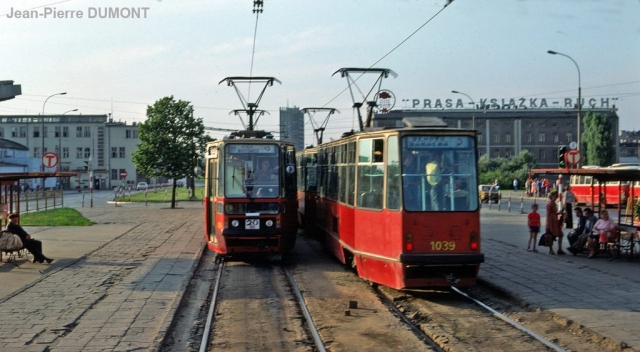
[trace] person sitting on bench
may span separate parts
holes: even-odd
[[[10,221],[6,227],[6,231],[10,232],[17,235],[22,239],[23,245],[34,257],[33,263],[34,262],[42,263],[46,262],[50,264],[54,260],[47,257],[42,253],[42,242],[33,238],[18,224],[19,220],[19,213],[13,213],[8,216]]]

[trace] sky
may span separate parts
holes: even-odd
[[[147,106],[166,96],[190,102],[207,127],[242,129],[241,120],[229,111],[244,108],[233,87],[218,83],[229,76],[269,76],[281,81],[266,89],[258,108],[268,112],[257,121],[257,128],[277,132],[280,107],[326,107],[340,110],[329,118],[324,138],[335,138],[358,125],[346,79],[332,73],[344,67],[392,69],[398,76],[383,79],[381,88],[392,91],[396,99],[395,108],[422,107],[426,98],[433,104],[451,99],[468,107],[485,99],[522,99],[527,105],[531,102],[577,100],[579,85],[584,99],[617,106],[621,130],[640,130],[640,0],[455,0],[445,8],[446,0],[265,0],[262,14],[254,14],[253,0],[1,0],[0,5],[0,80],[11,80],[22,86],[22,95],[0,103],[0,115],[61,114],[77,108],[68,114],[111,114],[114,120],[128,123],[145,121]],[[374,87],[375,73],[359,77],[354,94],[358,102]],[[264,86],[243,84],[238,86],[246,100],[253,103]],[[315,142],[308,114],[305,118],[305,144]],[[138,11],[136,18],[100,18],[99,14],[114,13],[129,15],[133,9]],[[322,111],[313,116],[321,124],[327,114]],[[228,132],[212,131],[211,135],[219,139]],[[569,56],[550,55],[549,49]]]

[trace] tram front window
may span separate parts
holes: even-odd
[[[412,211],[471,211],[476,210],[478,206],[476,165],[474,140],[470,137],[464,136],[404,136],[402,142],[402,167],[403,205],[405,210]]]
[[[229,198],[275,198],[279,197],[280,193],[279,161],[277,153],[278,149],[275,145],[231,144],[226,146],[226,152],[224,168],[225,186],[225,196]]]

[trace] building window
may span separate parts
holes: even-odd
[[[557,132],[554,132],[552,135],[552,142],[554,143],[558,143],[559,141],[559,137]]]
[[[509,133],[505,134],[505,143],[511,143],[511,135],[512,134]]]
[[[33,138],[41,138],[40,127],[41,126],[34,126],[33,131]]]
[[[479,144],[483,143],[483,136],[482,134],[478,134],[477,136],[478,142]]]
[[[110,176],[111,180],[118,180],[119,176],[118,169],[111,169]]]
[[[557,128],[558,127],[558,123],[557,122],[553,122],[552,125],[552,127]]]
[[[120,147],[119,150],[119,157],[121,158],[125,158],[126,156],[125,151],[125,147]]]
[[[539,133],[538,142],[542,142],[541,143],[545,142],[545,133]]]
[[[54,129],[54,137],[56,138],[60,138],[61,136],[61,128],[60,126],[56,126]]]
[[[532,127],[532,123],[530,122],[526,122],[525,125],[525,127],[530,128]]]
[[[86,138],[90,138],[91,136],[91,126],[85,126],[84,129],[84,137]]]
[[[539,160],[542,161],[546,159],[546,155],[545,150],[540,150],[539,153]]]
[[[69,137],[69,127],[67,126],[63,126],[62,129],[62,137],[67,138]]]
[[[34,147],[33,153],[33,157],[36,158],[41,158],[40,149],[39,147]]]
[[[83,151],[81,147],[77,147],[79,148],[76,148],[76,157],[77,159],[81,159],[83,158],[83,154],[82,151]]]
[[[500,151],[499,149],[495,149],[492,154],[492,158],[499,158],[500,156]]]
[[[2,127],[0,127],[0,138],[4,138],[4,128]]]
[[[91,157],[91,149],[87,147],[88,148],[84,148],[84,158],[87,159]]]
[[[82,136],[82,128],[83,127],[80,126],[76,127],[76,136],[77,138],[81,138]]]
[[[505,153],[504,157],[506,158],[510,158],[511,156],[511,150],[509,149],[505,151]]]
[[[497,134],[494,134],[494,142],[498,143],[500,142],[500,138],[499,134],[495,133]]]
[[[63,147],[62,150],[62,158],[69,158],[69,147]]]
[[[532,133],[530,132],[526,134],[526,142],[530,143],[534,141],[533,140]]]
[[[126,130],[125,133],[125,138],[129,139],[132,138],[137,138],[137,129],[133,129],[129,130]]]
[[[19,137],[22,138],[26,138],[27,134],[27,128],[25,127],[20,127],[19,130]]]
[[[536,125],[539,127],[543,128],[545,127],[545,123],[544,122],[540,122]]]
[[[116,158],[118,157],[117,148],[118,147],[112,147],[111,150],[111,156],[112,158]]]
[[[511,122],[506,122],[505,125],[505,127],[511,127]]]
[[[11,137],[13,138],[17,138],[19,133],[18,128],[14,127],[12,128],[11,129]]]
[[[565,134],[566,140],[566,142],[569,143],[573,141],[572,133],[567,133]]]
[[[43,138],[48,138],[48,130],[47,126],[43,126]]]

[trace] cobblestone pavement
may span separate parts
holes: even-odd
[[[3,351],[111,351],[156,350],[160,345],[204,247],[202,212],[201,203],[182,202],[179,209],[168,209],[166,205],[122,204],[118,207],[112,206],[78,209],[88,218],[103,226],[77,228],[65,228],[79,232],[75,236],[81,236],[80,243],[87,237],[98,239],[112,227],[125,231],[102,244],[72,260],[56,257],[56,262],[50,266],[22,262],[10,271],[39,267],[42,274],[39,278],[16,291],[3,297],[0,306],[3,316],[0,326],[0,337]],[[43,238],[45,249],[49,248],[49,255],[54,257],[50,241]],[[67,244],[74,244],[72,239]]]

